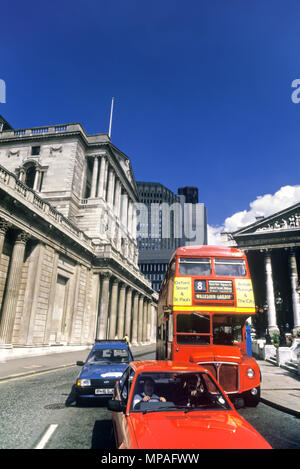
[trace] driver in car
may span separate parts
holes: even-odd
[[[166,402],[166,400],[164,397],[160,397],[155,394],[154,395],[154,390],[155,384],[152,378],[149,378],[151,377],[145,379],[144,386],[144,391],[139,394],[134,395],[133,408],[137,408],[135,407],[142,402]]]

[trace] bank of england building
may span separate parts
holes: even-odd
[[[107,134],[87,135],[80,123],[20,129],[14,129],[1,117],[0,134],[0,348],[43,347],[57,345],[91,345],[95,339],[121,339],[128,334],[133,344],[155,341],[155,324],[157,295],[138,267],[138,251],[136,239],[136,214],[135,205],[138,201],[138,191],[129,158],[113,144]]]

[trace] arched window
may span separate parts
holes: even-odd
[[[26,168],[25,183],[29,188],[33,188],[34,186],[35,177],[36,173],[36,167],[33,165],[30,166]]]

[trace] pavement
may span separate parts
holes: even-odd
[[[262,375],[261,390],[261,401],[266,404],[293,415],[298,418],[300,417],[300,377],[298,374],[288,371],[269,362],[262,360],[257,360]],[[88,354],[90,347],[69,351],[66,346],[63,352],[50,353],[41,355],[36,355],[28,354],[25,348],[23,356],[19,351],[19,356],[15,358],[11,358],[0,362],[0,382],[8,380],[16,379],[34,374],[46,372],[57,369],[75,366],[76,361],[84,361]],[[134,358],[138,359],[142,354],[155,352],[155,344],[145,344],[147,345],[132,346],[131,348]]]

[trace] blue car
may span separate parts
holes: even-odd
[[[114,392],[114,388],[116,381],[120,378],[130,362],[134,360],[128,344],[125,340],[98,340],[94,345],[85,362],[77,362],[76,364],[83,367],[76,381],[75,389],[76,395],[76,404],[78,405],[82,402],[84,398],[97,399],[106,398],[111,398]]]

